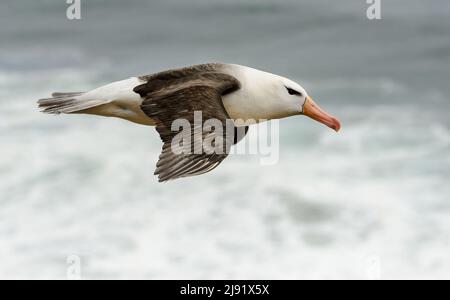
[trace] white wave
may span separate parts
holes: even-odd
[[[152,128],[141,127],[118,120],[81,116],[51,117],[37,113],[34,100],[56,89],[78,90],[94,86],[100,81],[97,72],[61,71],[54,70],[33,75],[18,73],[0,76],[3,91],[0,97],[0,132],[1,138],[0,175],[0,278],[65,278],[67,269],[66,256],[80,255],[83,278],[223,279],[372,278],[448,278],[450,266],[447,241],[450,224],[446,212],[448,208],[450,154],[450,133],[446,112],[415,104],[366,106],[362,104],[331,107],[342,117],[343,130],[339,135],[303,117],[281,122],[280,163],[274,166],[260,166],[258,156],[231,156],[212,174],[160,185],[152,174],[161,146],[158,135]],[[25,74],[29,89],[20,89]]]

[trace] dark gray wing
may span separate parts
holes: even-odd
[[[231,145],[243,138],[247,132],[248,128],[244,132],[236,128],[230,119],[222,103],[222,95],[239,89],[239,82],[233,77],[225,74],[208,71],[182,75],[175,73],[176,77],[171,77],[169,72],[163,73],[163,77],[152,76],[147,83],[135,88],[135,92],[141,95],[144,99],[141,109],[149,116],[157,122],[156,128],[164,144],[157,166],[155,174],[159,176],[159,181],[162,182],[179,178],[200,175],[215,169],[228,155]],[[185,124],[187,128],[171,128],[175,120],[185,120],[177,124]],[[205,123],[209,120],[214,120],[216,126],[205,128]],[[196,124],[195,112],[201,112],[201,119],[197,118]]]

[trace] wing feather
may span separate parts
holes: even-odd
[[[239,89],[240,83],[232,76],[217,71],[217,65],[194,66],[180,71],[165,72],[141,78],[147,80],[146,83],[135,88],[135,92],[141,95],[144,99],[141,108],[149,117],[157,121],[156,128],[164,144],[156,168],[155,175],[158,175],[160,182],[207,173],[216,168],[228,155],[230,146],[236,142],[235,130],[228,134],[226,128],[229,117],[222,103],[222,93]],[[222,139],[224,147],[220,153],[206,153],[202,146],[206,137],[210,140]],[[172,123],[178,119],[188,120],[191,129],[188,133],[172,131]],[[222,131],[210,132],[203,129],[204,122],[210,119],[218,119],[223,125]],[[180,153],[171,148],[173,140],[178,134],[182,134],[183,150],[191,150]],[[194,119],[194,111],[202,112],[202,124],[195,124]],[[193,152],[199,145],[202,153]]]

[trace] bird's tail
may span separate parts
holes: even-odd
[[[87,100],[82,97],[85,93],[81,92],[73,92],[69,93],[53,93],[51,98],[40,99],[38,102],[39,107],[43,113],[56,114],[67,114],[80,112],[98,105],[99,103],[96,101],[91,101]]]

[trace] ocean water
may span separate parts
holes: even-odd
[[[65,1],[19,1],[5,0],[0,6],[0,278],[65,279],[73,266],[67,259],[74,255],[79,258],[81,277],[87,279],[347,279],[450,278],[450,67],[450,2],[445,0],[382,1],[382,20],[370,21],[366,18],[367,1],[353,0],[340,3],[322,0],[306,1],[195,0],[191,1],[98,0],[81,2],[82,21],[67,21]],[[338,134],[306,118],[290,118],[280,122],[280,155],[278,165],[261,166],[258,156],[231,156],[211,174],[160,185],[152,174],[161,146],[156,130],[118,120],[83,116],[49,116],[38,113],[35,101],[55,91],[85,91],[111,81],[171,68],[206,62],[227,62],[247,65],[289,77],[301,83],[320,105],[340,118],[344,129]]]

